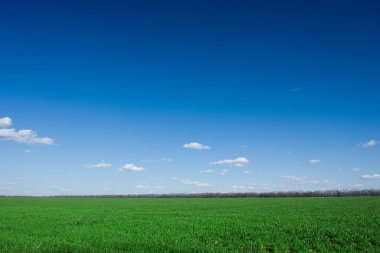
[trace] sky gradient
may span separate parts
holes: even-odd
[[[159,1],[12,1],[0,3],[0,195],[106,194],[270,191],[380,188],[380,15],[380,4],[375,1]]]

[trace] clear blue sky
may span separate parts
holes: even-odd
[[[264,191],[380,188],[380,4],[376,1],[332,1],[32,1],[7,1],[0,4],[0,195],[111,194],[144,193]]]

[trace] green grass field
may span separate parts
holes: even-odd
[[[0,252],[380,252],[380,197],[348,197],[338,198],[325,198],[208,199],[97,199],[75,198],[71,199],[59,198],[0,198]]]

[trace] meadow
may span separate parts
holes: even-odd
[[[304,198],[161,198],[154,199],[106,198],[8,198],[0,198],[0,252],[154,252],[380,252],[380,197],[326,197]]]

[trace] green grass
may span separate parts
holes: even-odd
[[[380,252],[380,197],[350,197],[338,198],[278,198],[256,199],[103,199],[0,198],[0,252],[213,252]]]

